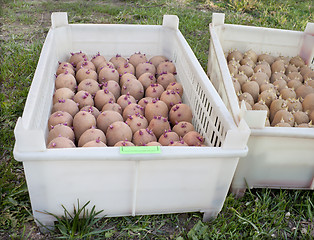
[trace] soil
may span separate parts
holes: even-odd
[[[42,234],[39,230],[39,229],[34,222],[29,222],[24,224],[24,230],[22,227],[19,232],[11,233],[0,233],[0,239],[2,240],[13,239],[22,239],[41,240],[52,240],[53,238],[48,234]]]
[[[63,12],[66,10],[57,7],[52,10],[48,11],[46,9],[42,9],[42,3],[49,4],[57,4],[59,0],[50,0],[46,1],[42,0],[28,0],[23,2],[27,4],[27,8],[19,8],[20,12],[15,12],[13,17],[6,18],[1,15],[0,16],[0,25],[1,29],[0,34],[0,41],[6,41],[14,38],[14,40],[24,40],[24,42],[31,42],[35,40],[40,40],[44,41],[47,34],[51,25],[51,16],[52,12]],[[79,20],[80,21],[84,20],[84,18],[88,18],[88,22],[99,23],[106,23],[106,13],[103,14],[98,12],[94,12],[93,14],[80,18],[77,16],[73,16],[71,17],[73,21]],[[119,6],[123,4],[126,5],[129,3],[122,1],[113,1],[109,4]],[[74,3],[78,1],[73,0],[68,0],[66,1],[62,1],[62,3]],[[108,4],[109,3],[100,1],[96,4],[99,6]],[[10,12],[9,6],[4,5],[0,7],[4,9],[7,7],[8,12]],[[31,18],[31,24],[29,20],[23,20],[26,18]],[[29,5],[26,3],[32,3]],[[2,10],[3,12],[7,10]],[[110,14],[107,16],[109,18]],[[9,15],[12,13],[8,13]]]

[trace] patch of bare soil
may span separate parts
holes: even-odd
[[[52,240],[53,238],[48,234],[42,234],[39,230],[39,229],[34,222],[32,223],[25,223],[24,228],[20,229],[18,232],[10,233],[0,233],[0,239],[6,240],[9,239],[17,240],[18,239],[22,239],[41,240]]]
[[[11,22],[11,21],[7,19],[0,19],[2,22],[0,38],[0,40],[5,41],[12,39],[16,40],[17,39],[22,40],[23,38],[25,42],[31,42],[36,39],[44,39],[49,29],[50,25],[50,13],[23,13],[26,14],[32,14],[33,19],[35,19],[33,24],[26,24],[21,21],[15,21]]]
[[[31,42],[34,40],[40,40],[44,41],[45,38],[51,25],[51,12],[63,12],[67,10],[58,8],[58,0],[54,0],[42,1],[44,0],[36,1],[29,0],[24,2],[29,6],[26,8],[17,8],[18,10],[13,13],[8,4],[3,4],[2,9],[2,16],[0,16],[0,41],[7,41],[11,39],[15,40],[21,40],[27,42]],[[86,17],[91,20],[95,23],[99,23],[98,19],[102,19],[106,18],[106,15],[99,13],[95,13]],[[103,5],[109,4],[117,6],[123,5],[127,5],[129,3],[122,1],[113,1],[109,3],[100,1],[92,4]],[[56,6],[53,11],[46,11],[41,3],[51,4]],[[72,0],[62,1],[62,3],[74,3],[78,1]],[[32,19],[30,24],[30,20],[22,20],[26,18]],[[76,16],[73,16],[74,20]],[[80,20],[83,16],[80,16]]]

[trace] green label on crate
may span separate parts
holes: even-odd
[[[120,148],[120,153],[123,154],[146,154],[159,153],[161,152],[160,147],[161,146],[123,146],[121,147]]]

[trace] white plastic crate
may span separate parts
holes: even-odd
[[[245,110],[245,108],[239,108],[238,101],[227,65],[225,54],[231,49],[237,49],[243,52],[251,49],[260,54],[266,52],[275,56],[288,56],[292,57],[299,54],[313,68],[314,44],[314,24],[309,22],[304,32],[258,27],[247,26],[228,24],[224,23],[224,14],[214,13],[209,29],[211,35],[208,62],[208,74],[212,82],[228,109],[232,114],[237,125],[240,119],[244,117],[251,130],[251,135],[248,142],[249,151],[247,156],[240,159],[231,187],[232,192],[240,195],[243,194],[247,186],[250,188],[263,188],[312,189],[314,188],[314,129],[304,128],[295,128],[265,127],[266,111]]]
[[[63,214],[62,204],[68,209],[72,209],[78,198],[82,204],[91,200],[90,206],[96,205],[97,210],[104,210],[102,214],[109,217],[116,216],[188,212],[200,211],[204,213],[204,220],[217,215],[221,210],[239,159],[247,154],[247,141],[251,131],[244,121],[237,127],[227,109],[199,63],[185,39],[178,29],[179,19],[174,15],[165,15],[161,25],[68,24],[67,13],[52,13],[52,26],[47,35],[28,96],[22,117],[18,119],[15,129],[16,143],[14,149],[14,159],[23,162],[34,218],[47,226],[53,225],[54,218],[41,212],[47,211],[59,215]],[[164,55],[175,63],[177,70],[177,81],[181,83],[184,89],[183,102],[189,105],[193,112],[193,125],[205,138],[206,147],[160,147],[160,153],[128,154],[121,154],[119,147],[93,148],[46,149],[47,123],[51,111],[55,77],[54,74],[60,61],[67,60],[70,52],[76,52],[81,50],[92,56],[99,52],[108,58],[114,56],[118,53],[125,57],[139,51],[151,56],[156,55]]]

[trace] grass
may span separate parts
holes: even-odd
[[[39,236],[31,214],[31,208],[22,164],[14,160],[12,152],[14,144],[14,128],[17,118],[21,117],[28,92],[39,57],[41,48],[50,25],[50,13],[56,11],[67,11],[70,23],[119,23],[142,24],[161,24],[163,14],[176,14],[180,19],[180,29],[203,67],[206,71],[209,38],[208,25],[211,21],[211,12],[226,12],[226,23],[270,27],[304,31],[307,22],[313,22],[313,8],[310,1],[303,1],[299,2],[278,0],[212,1],[207,0],[199,1],[180,0],[174,1],[161,0],[145,1],[57,1],[40,1],[2,0],[1,18],[0,81],[0,157],[0,238],[7,239],[51,239],[64,236],[61,231],[44,236]],[[314,230],[313,214],[314,210],[314,198],[313,191],[306,191],[255,189],[246,193],[242,199],[236,199],[232,194],[228,194],[222,211],[214,221],[207,223],[201,221],[202,217],[201,213],[188,213],[130,217],[106,218],[94,224],[96,228],[100,227],[105,232],[98,232],[93,238],[124,239],[309,239],[313,238]],[[60,219],[57,224],[61,224],[64,219]],[[77,208],[84,211],[84,206]]]

